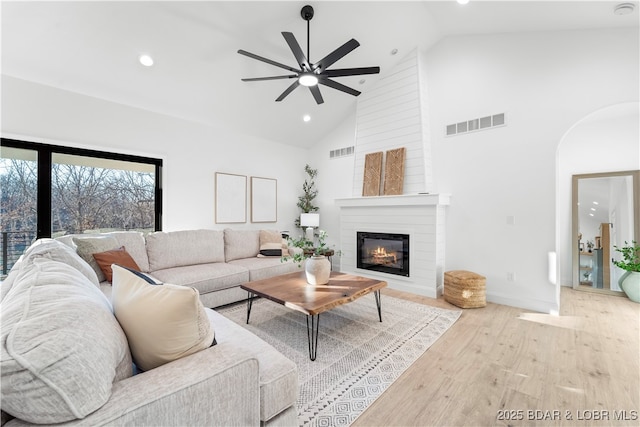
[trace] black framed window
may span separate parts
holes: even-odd
[[[24,249],[34,238],[57,237],[61,235],[119,230],[160,231],[162,222],[162,159],[91,150],[2,138],[0,156],[0,227],[2,234],[2,274],[6,272]]]

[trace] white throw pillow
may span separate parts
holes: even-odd
[[[141,369],[145,371],[210,347],[214,342],[214,331],[208,319],[206,311],[199,298],[198,291],[190,287],[169,284],[159,285],[152,285],[126,269],[113,264],[112,301],[114,313],[127,337],[134,362]]]

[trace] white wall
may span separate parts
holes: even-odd
[[[386,73],[367,93],[363,93],[357,100],[355,158],[355,173],[353,179],[353,197],[362,196],[364,177],[360,171],[364,170],[366,154],[384,152],[382,164],[382,176],[379,194],[384,194],[386,151],[405,147],[403,194],[415,194],[421,192],[432,192],[432,171],[429,135],[426,131],[428,119],[426,105],[422,104],[423,96],[421,76],[420,57],[416,49],[404,57],[402,61]]]
[[[638,29],[490,35],[445,38],[426,53],[435,192],[452,194],[451,206],[447,210],[446,270],[467,269],[486,275],[488,300],[545,312],[556,311],[558,303],[556,290],[547,277],[547,253],[556,249],[556,149],[564,134],[583,117],[606,106],[639,100]],[[307,151],[245,136],[232,131],[208,127],[5,77],[2,81],[2,136],[21,135],[80,146],[165,158],[164,229],[218,228],[213,219],[214,173],[218,171],[278,178],[279,221],[274,228],[291,230],[298,210],[295,206],[304,178],[304,162],[319,170],[318,180],[321,227],[330,232],[329,242],[339,242],[339,211],[332,201],[350,196],[355,172],[353,156],[329,160],[329,150],[354,145],[355,112],[319,145]],[[506,112],[507,126],[448,138],[443,137],[446,124],[502,112]],[[507,281],[507,272],[515,272],[515,281]],[[515,224],[507,224],[507,217],[513,217]]]
[[[218,129],[45,86],[10,77],[2,76],[2,137],[22,137],[27,140],[161,158],[164,160],[163,177],[163,227],[165,231],[200,228],[219,229],[226,228],[267,228],[292,231],[297,213],[296,203],[304,175],[304,159],[308,151],[278,143],[244,135],[225,129]],[[247,212],[247,224],[215,224],[215,171],[278,179],[278,223],[250,223],[250,211]],[[250,205],[250,192],[247,188],[247,210]]]
[[[487,300],[545,312],[558,311],[558,299],[555,286],[548,278],[548,253],[556,250],[556,149],[563,136],[572,125],[588,114],[605,106],[639,99],[638,30],[620,30],[576,31],[453,37],[446,38],[426,52],[429,104],[435,191],[452,194],[451,205],[447,210],[446,270],[467,269],[487,276]],[[333,148],[353,144],[353,134],[347,130],[333,134],[311,152],[321,175],[338,173],[341,179],[346,177],[347,162],[340,158],[340,164],[319,155]],[[447,124],[502,112],[506,113],[507,126],[447,138],[443,135]],[[319,197],[324,205],[330,205],[332,199],[346,197],[343,183],[337,178],[320,187]],[[507,273],[515,273],[515,280],[507,281]],[[338,233],[338,228],[327,228],[330,233]]]
[[[330,159],[329,154],[331,150],[355,145],[355,139],[356,117],[354,108],[353,113],[345,118],[341,124],[319,144],[309,150],[309,163],[311,167],[319,169],[316,183],[319,190],[316,204],[319,208],[320,220],[320,229],[324,229],[329,233],[327,241],[330,245],[337,245],[340,239],[340,208],[333,203],[335,199],[352,197],[352,187],[355,157],[354,155]],[[339,267],[340,257],[332,257],[333,264]],[[337,246],[336,249],[341,249]]]
[[[606,107],[584,117],[563,136],[557,152],[558,166],[558,237],[559,253],[563,254],[561,261],[561,285],[572,286],[572,220],[571,197],[572,175],[581,174],[635,170],[640,169],[640,105],[637,101]],[[585,225],[587,231],[583,231],[584,235],[597,236],[599,224]]]

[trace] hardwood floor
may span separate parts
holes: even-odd
[[[552,316],[489,303],[485,308],[464,310],[461,318],[355,421],[353,427],[372,426],[478,426],[505,425],[576,426],[640,425],[640,345],[640,305],[622,297],[596,294],[561,288],[561,316]],[[436,300],[386,289],[382,293],[438,307],[458,309],[441,299]]]

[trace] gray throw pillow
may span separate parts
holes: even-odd
[[[96,273],[99,281],[102,282],[106,280],[106,278],[99,265],[93,256],[94,253],[100,253],[116,249],[120,247],[119,243],[114,237],[104,236],[97,237],[73,237],[73,241],[76,246],[77,254],[90,265]]]

